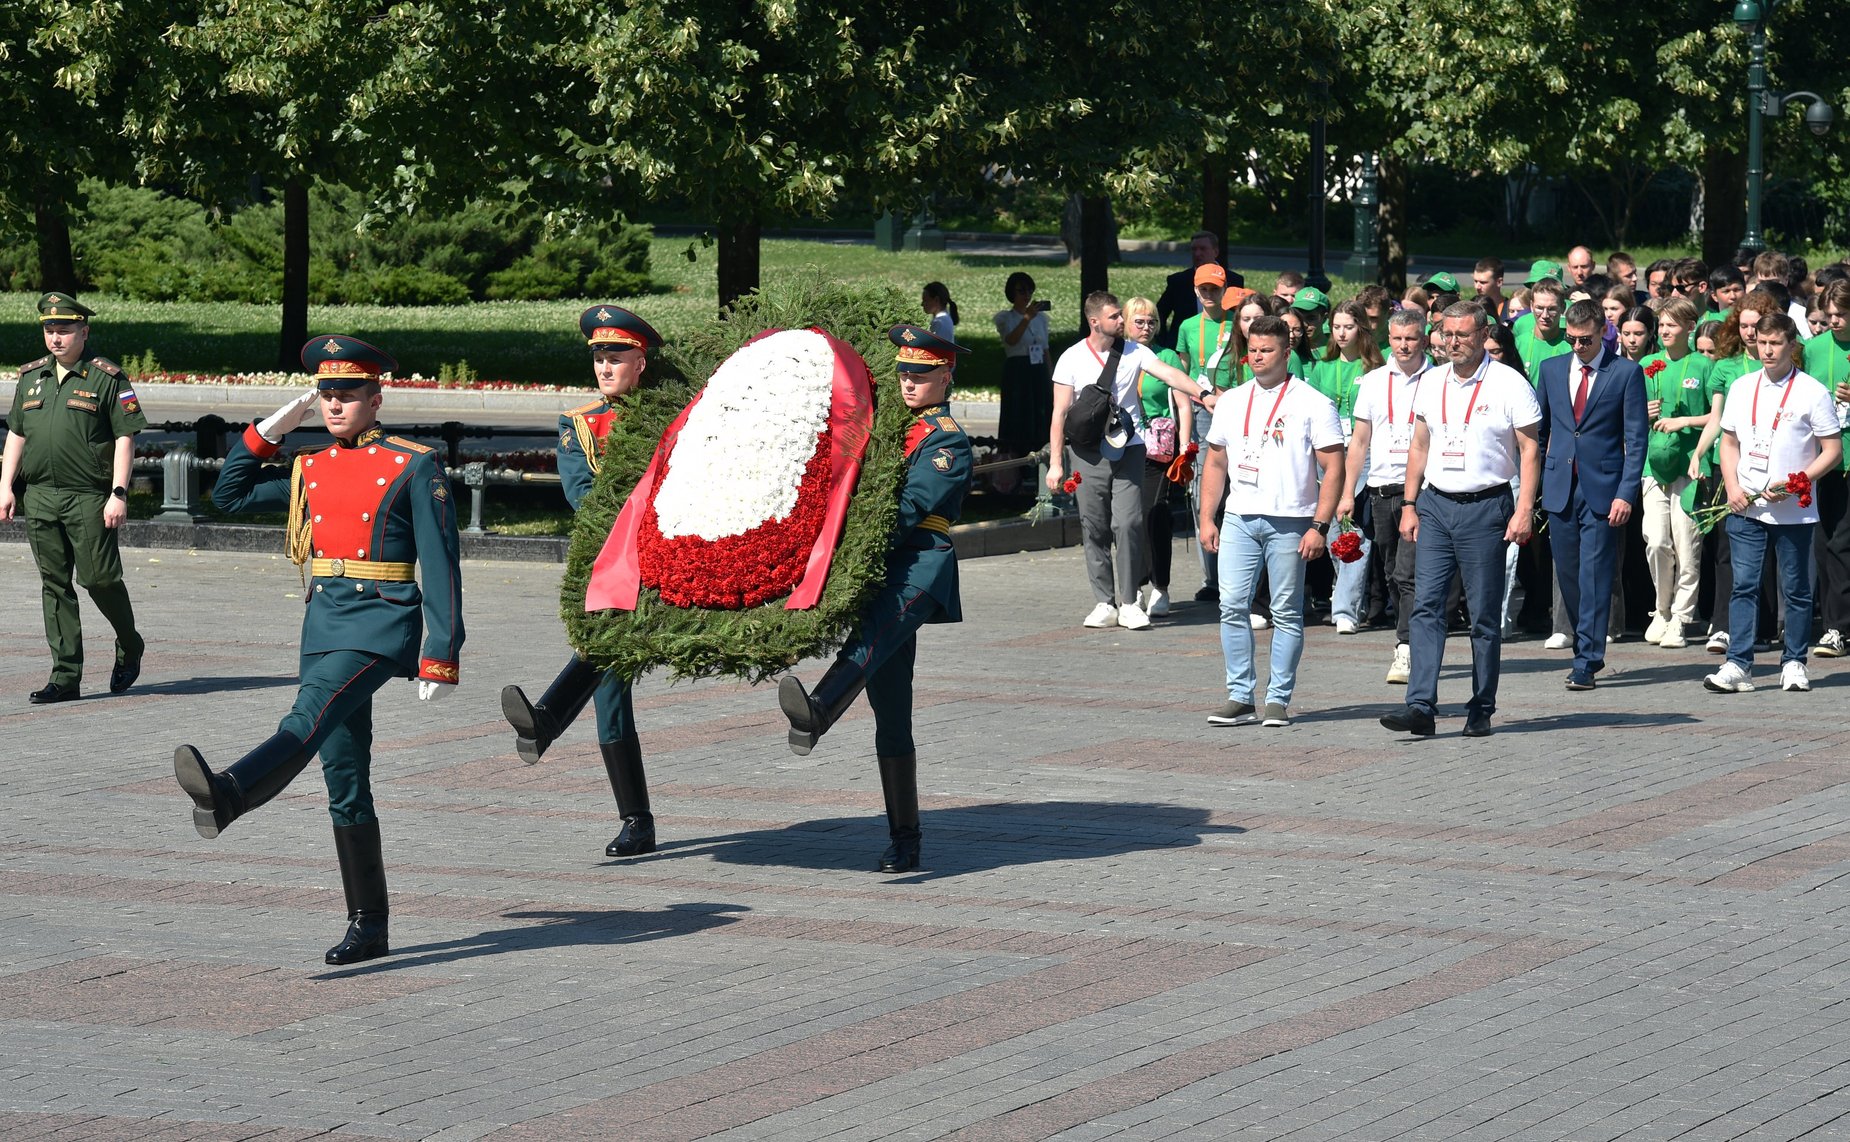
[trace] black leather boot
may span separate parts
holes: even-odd
[[[819,738],[836,722],[865,687],[865,674],[854,663],[837,658],[812,692],[807,692],[795,675],[787,675],[780,682],[778,692],[779,703],[790,724],[788,741],[793,753],[800,756],[809,755]]]
[[[529,764],[537,763],[546,750],[579,715],[590,700],[600,679],[600,672],[575,654],[536,703],[530,703],[518,685],[505,686],[501,695],[503,715],[517,733],[516,748],[523,760]]]
[[[902,873],[916,870],[920,865],[921,832],[919,823],[915,752],[903,756],[878,759],[889,824],[890,844],[881,857],[879,871],[885,873]]]
[[[387,889],[382,860],[379,824],[376,820],[358,825],[333,827],[350,927],[343,940],[325,954],[325,963],[338,966],[361,962],[389,954]]]
[[[203,838],[215,838],[234,820],[264,804],[283,790],[305,767],[310,759],[302,740],[290,733],[278,732],[221,773],[212,772],[197,749],[185,744],[174,751],[174,772],[179,784],[194,802],[193,815],[196,829]]]
[[[617,741],[599,744],[623,824],[621,831],[607,846],[605,852],[609,857],[628,857],[655,852],[656,837],[653,817],[651,813],[639,741],[633,730]]]

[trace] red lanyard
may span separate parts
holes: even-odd
[[[1783,414],[1783,410],[1795,385],[1792,383],[1796,376],[1796,368],[1786,377],[1786,388],[1773,419],[1771,431],[1776,432]],[[1757,417],[1758,399],[1762,386],[1768,382],[1763,368],[1761,379],[1756,385],[1751,412],[1752,419],[1751,425],[1757,432],[1758,422]]]
[[[1476,383],[1465,414],[1463,425],[1468,428],[1471,415],[1475,408],[1478,395],[1487,376],[1489,361],[1487,357],[1478,370]],[[1448,405],[1449,401],[1449,385],[1442,386],[1442,425],[1449,425]],[[1452,378],[1456,377],[1455,367]]]
[[[1280,390],[1270,413],[1262,425],[1262,429],[1276,421],[1280,407],[1292,380],[1288,377],[1279,386]],[[1250,439],[1250,426],[1251,416],[1258,389],[1262,387],[1256,380],[1252,384],[1243,427],[1243,439]]]
[[[1387,401],[1388,421],[1391,426],[1395,420],[1393,396],[1394,385],[1394,371],[1390,368],[1387,379]],[[1406,378],[1414,385],[1414,399],[1410,404],[1417,405],[1417,393],[1420,380],[1426,370],[1422,369],[1420,373]],[[1413,426],[1415,418],[1415,409],[1410,406],[1408,425]]]

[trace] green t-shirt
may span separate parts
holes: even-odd
[[[1651,354],[1640,363],[1646,374],[1646,399],[1660,401],[1659,419],[1706,416],[1709,405],[1708,378],[1712,364],[1704,355],[1691,351],[1675,362],[1664,352]],[[1690,460],[1702,431],[1699,425],[1668,432],[1651,431],[1648,440],[1645,471],[1661,484],[1672,484],[1686,475]]]
[[[1347,435],[1353,430],[1354,405],[1358,394],[1360,378],[1367,369],[1366,362],[1360,358],[1351,361],[1340,357],[1336,359],[1316,362],[1307,379],[1311,385],[1334,403]]]
[[[1139,392],[1144,419],[1171,415],[1170,398],[1172,391],[1167,383],[1149,373],[1141,373]],[[1156,350],[1157,361],[1178,369],[1185,368],[1182,360],[1174,351],[1165,348]]]
[[[1219,352],[1220,358],[1213,369],[1212,384],[1219,389],[1230,388],[1237,382],[1232,370],[1237,355],[1231,349],[1232,334],[1237,330],[1237,315],[1228,314],[1218,321],[1211,320],[1204,311],[1183,321],[1177,332],[1176,353],[1187,363],[1176,367],[1185,369],[1192,380],[1201,381],[1208,362]]]
[[[1835,402],[1837,385],[1850,383],[1850,342],[1838,341],[1829,330],[1804,342],[1802,369],[1824,385]],[[1850,471],[1850,452],[1847,452],[1841,464],[1843,470]]]
[[[1743,375],[1760,367],[1759,363],[1743,353],[1737,356],[1714,361],[1710,367],[1707,385],[1707,396],[1711,403],[1716,396],[1720,396],[1725,404],[1729,387]],[[1704,467],[1707,472],[1715,472],[1719,464],[1719,435],[1704,459]]]
[[[1531,334],[1535,320],[1533,314],[1525,311],[1518,316],[1512,324],[1512,333],[1519,343],[1526,336]]]
[[[1539,374],[1542,363],[1551,358],[1571,352],[1572,346],[1567,342],[1564,329],[1558,328],[1552,340],[1535,335],[1532,322],[1528,330],[1515,334],[1515,341],[1519,355],[1523,361],[1526,375],[1532,387],[1539,387]]]

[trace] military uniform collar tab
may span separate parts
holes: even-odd
[[[929,416],[941,415],[946,412],[947,406],[942,404],[938,404],[915,410],[915,417],[922,419]]]
[[[344,448],[353,449],[370,445],[384,438],[386,434],[382,427],[376,425],[361,433],[358,437],[351,440],[340,438],[336,438],[337,445]]]

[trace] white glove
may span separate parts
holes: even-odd
[[[311,389],[284,405],[257,425],[258,434],[272,444],[280,443],[285,435],[301,425],[311,412],[318,395],[317,391]]]
[[[417,681],[419,701],[432,702],[441,700],[456,689],[457,684],[421,679]]]

